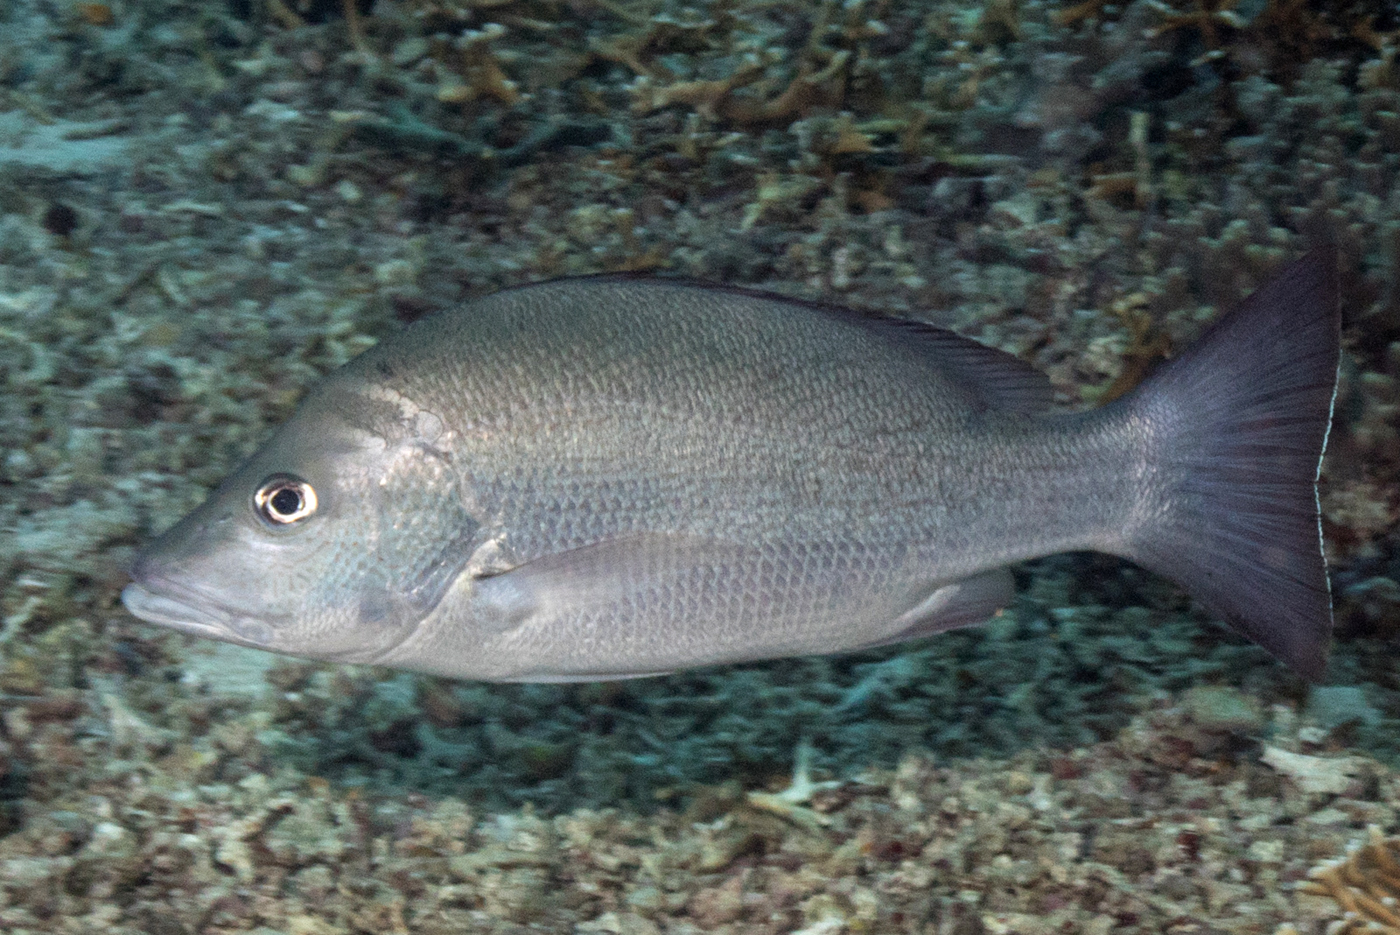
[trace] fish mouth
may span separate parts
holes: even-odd
[[[270,648],[274,641],[274,629],[266,621],[234,612],[209,595],[170,581],[147,578],[143,581],[130,583],[122,590],[121,599],[128,611],[141,620],[189,634],[262,649]]]

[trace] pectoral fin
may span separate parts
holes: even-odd
[[[502,573],[478,576],[474,584],[476,603],[484,618],[502,631],[624,601],[638,601],[681,574],[722,560],[727,545],[689,536],[658,534],[640,534],[606,541],[534,559]]]

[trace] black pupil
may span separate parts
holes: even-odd
[[[293,487],[283,487],[273,494],[268,501],[273,511],[280,515],[290,515],[295,513],[302,507],[302,498],[299,492]]]

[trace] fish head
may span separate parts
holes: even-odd
[[[129,611],[145,621],[200,636],[300,656],[350,662],[370,662],[400,643],[439,601],[470,556],[479,525],[464,508],[451,458],[430,436],[413,428],[433,420],[367,427],[365,418],[346,418],[332,406],[305,406],[260,451],[231,475],[198,508],[148,544],[136,557],[122,600]]]

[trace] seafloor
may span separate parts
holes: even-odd
[[[1400,933],[1400,678],[1400,558],[1396,534],[1400,388],[1400,15],[1379,0],[1240,0],[800,2],[783,0],[346,0],[8,0],[0,9],[0,925],[4,933],[781,933]],[[1313,241],[1341,248],[1347,357],[1321,493],[1337,603],[1338,637],[1328,683],[1312,688],[1211,621],[1172,586],[1119,561],[1061,556],[1020,569],[1017,605],[990,626],[856,657],[780,661],[608,685],[490,686],[291,660],[196,641],[134,622],[116,600],[135,546],[180,517],[290,412],[307,384],[406,322],[508,284],[575,273],[636,269],[750,285],[933,321],[1018,354],[1050,373],[1066,405],[1087,405],[1119,391]]]

